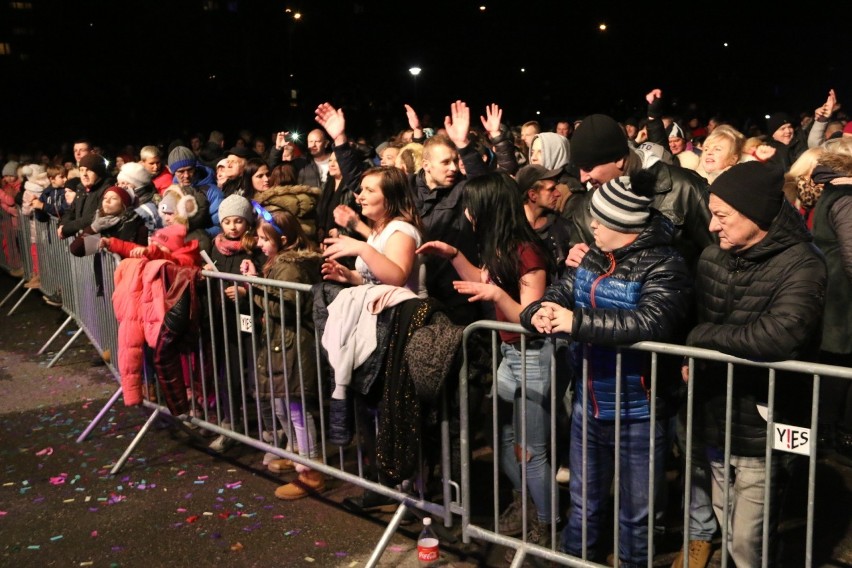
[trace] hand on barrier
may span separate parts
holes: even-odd
[[[253,262],[248,259],[244,259],[240,265],[240,270],[241,274],[249,276],[256,276],[257,272],[256,268]]]

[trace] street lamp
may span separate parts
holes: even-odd
[[[416,103],[417,95],[417,76],[421,73],[422,69],[416,66],[409,68],[409,73],[412,75],[414,84],[414,98]]]

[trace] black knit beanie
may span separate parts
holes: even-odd
[[[769,116],[767,120],[767,134],[771,137],[779,128],[785,124],[792,124],[791,120],[787,114],[783,112],[776,112]]]
[[[594,114],[585,118],[577,128],[571,139],[571,157],[573,162],[582,169],[587,171],[598,165],[616,161],[626,156],[629,152],[626,135],[617,122],[611,117],[601,114]]]
[[[106,177],[107,171],[107,167],[104,158],[99,155],[91,153],[80,159],[79,166],[87,168],[97,174],[100,179]]]
[[[740,213],[753,221],[763,230],[767,230],[781,209],[783,194],[784,176],[780,168],[754,161],[737,164],[721,174],[709,187],[710,191]]]

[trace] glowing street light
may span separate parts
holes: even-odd
[[[408,71],[412,75],[413,79],[414,87],[414,97],[415,103],[417,98],[417,78],[422,70],[420,67],[414,66],[415,67],[410,67]]]

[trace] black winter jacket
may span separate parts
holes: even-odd
[[[84,188],[77,190],[76,198],[69,208],[63,215],[60,222],[63,238],[74,236],[80,231],[90,226],[101,203],[104,191],[115,183],[112,178],[104,178],[100,180],[88,191]]]
[[[431,190],[426,183],[425,172],[422,170],[409,178],[414,192],[415,203],[424,225],[423,242],[438,240],[454,246],[464,254],[467,259],[475,265],[479,263],[479,255],[471,223],[464,216],[462,201],[465,180],[460,181],[449,187],[439,187]],[[452,282],[460,279],[450,261],[437,255],[428,255],[425,260],[426,270],[426,285],[429,296],[437,299],[448,308],[456,308],[447,312],[456,324],[469,323],[481,318],[478,309],[468,301],[468,297],[456,292]],[[471,144],[459,151],[459,157],[463,160],[468,178],[484,174],[489,171]]]
[[[698,323],[688,335],[687,344],[757,361],[815,360],[819,348],[827,277],[825,261],[797,211],[785,199],[767,234],[760,242],[736,255],[715,245],[705,249],[699,260],[695,286]],[[756,403],[766,403],[768,396],[768,370],[751,367],[736,367],[734,372],[732,430],[732,455],[762,457],[765,453],[767,423],[758,412]],[[695,396],[699,427],[707,444],[720,448],[724,448],[726,384],[726,364],[696,360]],[[776,376],[775,421],[806,423],[810,408],[811,378],[778,372]]]
[[[655,175],[653,207],[672,221],[675,226],[674,245],[692,268],[705,247],[716,242],[715,236],[709,232],[710,215],[707,204],[709,197],[707,181],[695,172],[684,168],[667,164],[652,154],[638,150],[631,150],[624,176],[643,169]],[[589,244],[595,241],[590,226],[592,217],[588,209],[594,189],[581,194],[573,196],[568,202],[573,212],[572,245],[581,242]],[[573,202],[582,196],[580,202]]]

